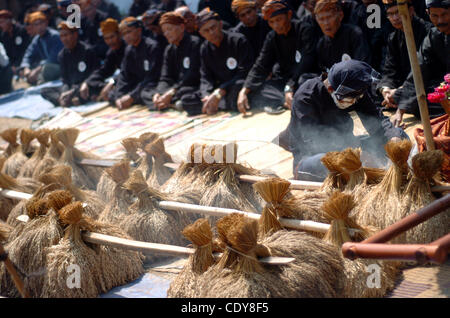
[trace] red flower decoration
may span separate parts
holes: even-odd
[[[444,79],[446,83],[450,83],[450,72],[448,75],[447,73],[444,77]]]
[[[427,98],[429,102],[434,103],[439,103],[447,98],[445,93],[435,92],[436,93],[432,93],[428,94]]]

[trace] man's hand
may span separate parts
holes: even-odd
[[[28,77],[29,74],[31,70],[27,67],[26,67],[22,69],[21,69],[19,73],[19,75],[21,78],[25,78]]]
[[[403,115],[405,111],[398,108],[395,114],[392,119],[392,123],[394,126],[395,127],[399,127],[405,129],[406,125],[406,124],[402,122],[403,118]]]
[[[109,99],[109,92],[113,90],[114,88],[114,83],[108,83],[101,91],[99,97],[98,95],[97,101],[108,101]]]
[[[170,106],[171,101],[174,94],[173,90],[170,90],[168,91],[162,95],[160,95],[155,104],[159,111],[160,110],[164,109]]]
[[[394,95],[397,90],[398,89],[383,88],[382,93],[383,99],[382,106],[384,106],[388,108],[397,108],[398,106],[393,98]]]
[[[216,113],[217,113],[220,100],[215,94],[210,94],[212,95],[207,96],[202,99],[203,105],[202,109],[202,113],[206,113],[208,115],[212,115]]]
[[[240,91],[238,96],[237,105],[239,112],[243,113],[244,115],[246,114],[246,110],[250,110],[250,104],[249,106],[248,96],[247,96],[250,90],[247,88],[243,87]]]
[[[123,110],[128,108],[131,107],[134,101],[134,100],[131,96],[127,94],[116,100],[116,105],[119,110]]]
[[[64,107],[66,107],[70,106],[72,101],[72,97],[74,93],[74,89],[72,89],[62,93],[59,98],[59,104]]]
[[[292,105],[293,97],[293,92],[286,92],[285,95],[285,100],[284,107],[290,109],[291,109]]]
[[[83,82],[80,88],[80,95],[82,99],[87,100],[89,97],[89,87],[86,82]]]

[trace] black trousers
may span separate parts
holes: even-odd
[[[9,65],[5,67],[0,67],[0,95],[10,93],[12,90],[12,81],[13,73],[11,68]]]

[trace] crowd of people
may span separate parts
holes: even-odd
[[[202,113],[210,115],[222,110],[236,110],[244,114],[251,109],[262,109],[272,115],[290,109],[291,120],[286,130],[280,134],[280,145],[294,153],[294,172],[314,169],[308,160],[328,151],[357,144],[353,137],[353,123],[348,112],[356,111],[370,135],[379,137],[366,143],[378,149],[389,139],[408,138],[402,129],[404,112],[420,116],[402,22],[396,0],[201,0],[195,15],[182,0],[134,0],[127,17],[122,18],[116,6],[105,0],[57,0],[57,6],[33,4],[18,18],[6,9],[0,11],[0,95],[12,91],[12,77],[22,77],[32,86],[61,78],[64,86],[42,88],[42,96],[54,104],[68,107],[92,101],[108,101],[119,109],[126,109],[135,104],[146,105],[152,112],[170,108],[187,111],[191,116]],[[434,88],[450,70],[450,0],[407,0],[408,7],[426,91]],[[72,24],[67,8],[72,4],[78,5],[81,13],[80,26]],[[442,107],[429,103],[431,116],[444,114]],[[395,111],[392,122],[382,114],[382,108]],[[375,4],[379,10],[372,10],[370,6]],[[379,23],[367,23],[370,18]]]

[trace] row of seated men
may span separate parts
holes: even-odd
[[[299,163],[306,164],[305,156],[326,151],[327,139],[353,131],[349,124],[348,110],[356,110],[375,118],[375,122],[360,116],[368,131],[382,136],[378,143],[382,145],[388,139],[405,138],[404,132],[399,127],[405,110],[418,115],[412,75],[407,57],[406,43],[396,3],[391,0],[384,0],[384,10],[394,31],[389,34],[383,63],[381,81],[374,81],[379,75],[373,63],[373,53],[366,35],[358,25],[345,22],[345,8],[338,0],[319,0],[312,6],[304,5],[306,15],[300,20],[295,19],[292,8],[287,1],[265,1],[260,10],[256,1],[244,0],[233,0],[231,9],[240,21],[236,27],[225,31],[223,20],[217,12],[207,8],[195,15],[191,14],[185,6],[166,13],[156,10],[146,11],[141,18],[128,17],[119,22],[111,18],[101,21],[98,34],[108,47],[105,60],[101,61],[100,49],[81,41],[80,30],[65,21],[58,24],[58,32],[49,28],[47,17],[40,11],[30,14],[29,19],[37,35],[28,46],[18,70],[43,81],[50,80],[59,71],[64,83],[63,89],[45,88],[41,94],[56,104],[67,106],[84,103],[90,100],[108,100],[122,110],[134,104],[145,104],[152,110],[172,107],[185,110],[191,114],[214,114],[220,109],[237,110],[244,113],[249,109],[264,107],[267,112],[278,112],[280,107],[291,109],[291,121],[281,140],[294,154],[295,172]],[[426,0],[427,12],[432,24],[426,22],[417,16],[411,3],[409,9],[425,85],[431,87],[449,72],[450,5],[448,0]],[[385,106],[397,108],[394,125],[377,109],[373,101],[379,94]],[[93,4],[88,0],[80,0],[82,14]],[[443,111],[438,105],[429,105],[431,114]],[[348,145],[349,140],[343,137],[337,139]],[[53,53],[54,60],[48,58]],[[117,69],[121,72],[114,76]]]
[[[234,27],[230,28],[233,21],[223,8],[219,8],[228,21],[212,10],[202,12],[196,16],[180,1],[162,1],[156,4],[146,3],[153,9],[145,11],[140,18],[128,17],[121,22],[121,29],[112,19],[106,20],[107,15],[117,17],[114,8],[105,1],[83,0],[58,0],[58,12],[69,14],[63,9],[73,2],[81,7],[81,28],[73,29],[59,21],[59,32],[48,26],[55,20],[46,6],[26,17],[27,27],[23,28],[13,20],[10,12],[4,10],[0,14],[1,41],[9,63],[2,75],[7,83],[12,74],[24,76],[32,85],[62,77],[65,84],[62,94],[58,97],[55,92],[46,96],[56,104],[69,105],[81,103],[93,98],[108,99],[122,109],[141,102],[152,109],[167,107],[172,104],[194,113],[200,112],[215,113],[220,103],[216,102],[220,97],[221,108],[245,110],[250,104],[267,106],[268,111],[277,112],[283,107],[290,108],[295,90],[306,80],[327,71],[336,62],[349,58],[365,61],[384,75],[372,97],[382,99],[385,106],[397,109],[395,125],[401,124],[403,113],[407,111],[419,116],[418,106],[413,93],[412,79],[404,35],[401,21],[395,1],[384,0],[383,16],[390,23],[382,23],[380,28],[368,29],[366,6],[372,1],[360,3],[349,1],[308,0],[300,6],[294,1],[277,1],[262,11],[265,1],[233,0],[229,9],[240,22]],[[432,4],[425,16],[436,20],[437,29],[416,14],[415,6],[410,1],[409,6],[417,49],[432,34],[437,55],[425,79],[426,88],[430,88],[442,79],[441,73],[448,71],[448,43],[442,37],[446,36],[441,21],[448,13],[446,1],[439,1],[441,9]],[[184,51],[179,46],[181,37],[195,47],[187,50],[191,64],[188,81],[169,91],[160,91],[174,84],[167,81],[167,72],[178,72],[179,81],[184,70],[168,70],[176,58],[173,51]],[[170,41],[171,29],[162,34],[165,22],[161,24],[162,9],[177,9],[173,11],[182,17],[173,23],[183,32]],[[139,59],[128,58],[134,54],[132,48],[148,42],[153,43]],[[122,70],[121,75],[105,84],[105,76],[110,77],[113,68]],[[146,6],[145,1],[135,1],[129,12],[137,11],[136,4]],[[82,59],[77,67],[66,61],[74,61],[72,54]],[[430,105],[431,115],[438,115],[442,109]],[[71,46],[85,48],[87,53],[75,52]],[[129,46],[126,59],[122,61],[126,46]],[[6,91],[10,85],[1,85]],[[422,11],[421,0],[417,6]],[[140,64],[139,71],[133,67]],[[103,22],[106,32],[100,27]],[[294,7],[299,8],[294,15]]]

